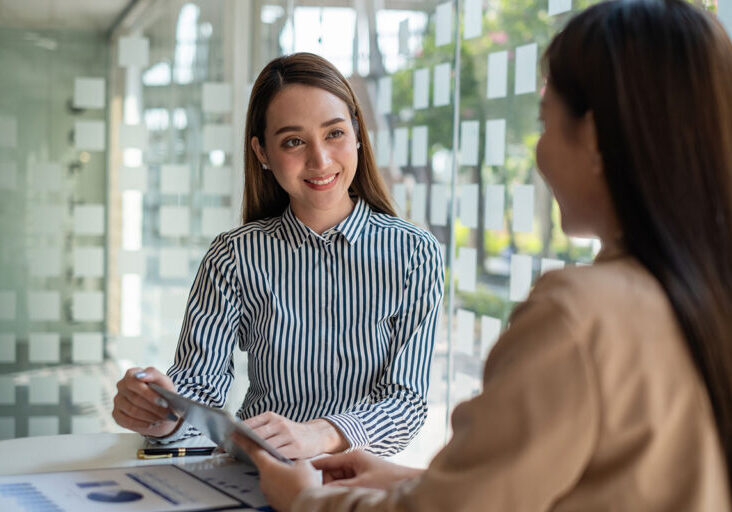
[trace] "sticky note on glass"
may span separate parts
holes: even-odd
[[[188,278],[190,274],[189,255],[188,248],[171,247],[169,248],[163,248],[160,250],[159,267],[159,274],[161,278],[168,279]]]
[[[232,147],[233,135],[232,126],[228,124],[209,124],[203,126],[203,150],[207,152],[218,150],[226,152],[230,152]]]
[[[104,206],[100,204],[88,204],[86,205],[78,205],[74,207],[74,233],[78,235],[103,235],[105,230]]]
[[[406,217],[407,213],[407,198],[406,187],[402,183],[398,183],[393,185],[392,190],[392,196],[394,200],[395,205],[397,209],[397,212],[400,217]]]
[[[56,321],[60,320],[60,294],[56,291],[32,291],[27,293],[28,301],[28,313],[30,321]]]
[[[51,277],[60,276],[62,272],[62,255],[60,247],[44,247],[46,248],[30,249],[27,252],[27,258],[30,274],[36,277]]]
[[[17,163],[10,161],[0,161],[0,191],[4,190],[13,191],[17,189],[18,183],[18,178]]]
[[[77,375],[72,378],[71,389],[72,403],[76,404],[89,403],[96,404],[101,402],[101,384],[98,377],[83,375]]]
[[[75,247],[73,251],[73,271],[75,277],[103,277],[104,273],[104,251],[102,247]]]
[[[121,124],[119,127],[119,143],[122,148],[128,148],[145,149],[148,144],[148,134],[146,126],[142,124]]]
[[[29,346],[29,361],[33,363],[46,363],[59,362],[60,356],[60,336],[58,333],[38,332],[33,332],[28,334]]]
[[[473,355],[474,351],[474,335],[475,313],[464,309],[458,309],[456,314],[457,326],[455,341],[454,346],[456,352]]]
[[[460,199],[459,204],[459,218],[462,225],[475,230],[478,226],[478,204],[479,186],[476,184],[466,184],[459,187],[459,195]]]
[[[94,151],[103,151],[105,148],[105,123],[102,121],[88,121],[76,120],[75,125],[74,134],[75,148],[79,150]]]
[[[39,162],[31,167],[31,172],[33,188],[38,191],[56,191],[61,189],[63,174],[62,167],[59,163],[51,162]]]
[[[399,46],[398,50],[400,55],[409,56],[409,20],[410,19],[406,18],[399,22]]]
[[[203,170],[203,191],[205,194],[218,195],[231,195],[233,182],[231,167],[226,166],[222,167],[205,166]]]
[[[460,165],[473,166],[478,164],[478,150],[479,128],[479,122],[474,120],[461,121],[460,138]]]
[[[227,113],[231,111],[231,105],[232,91],[230,83],[220,82],[205,82],[202,87],[202,111],[206,113],[211,113],[216,114]]]
[[[85,332],[83,333],[74,333],[72,336],[72,361],[75,363],[98,363],[103,361],[103,335],[99,332]]]
[[[487,316],[481,316],[481,355],[482,359],[486,358],[500,336],[501,327],[501,323],[500,319]]]
[[[446,185],[438,184],[433,184],[431,187],[430,212],[430,224],[437,226],[447,226],[448,210],[448,188]]]
[[[504,165],[505,161],[506,131],[506,124],[505,119],[495,119],[486,121],[485,148],[485,164],[499,166]]]
[[[534,185],[515,185],[513,188],[513,232],[533,232],[534,205]]]
[[[487,99],[504,98],[507,94],[508,60],[508,51],[491,52],[488,56],[487,75]]]
[[[190,231],[190,226],[189,211],[188,207],[176,206],[160,206],[160,232],[161,236],[179,237],[188,235]]]
[[[511,301],[518,302],[525,300],[529,293],[531,287],[532,267],[532,256],[513,254],[510,261],[510,271],[509,298]]]
[[[15,381],[14,377],[6,376],[0,376],[0,404],[5,405],[11,405],[15,403]]]
[[[426,209],[427,187],[425,184],[415,184],[412,191],[411,212],[410,217],[413,222],[422,225],[426,225]]]
[[[160,189],[163,194],[188,194],[190,191],[190,174],[188,165],[168,164],[161,165],[161,174]]]
[[[149,65],[149,39],[137,36],[131,36],[129,37],[120,37],[118,43],[118,64],[122,67],[132,66],[143,67]]]
[[[223,207],[207,207],[202,209],[202,234],[206,236],[215,236],[225,231],[232,229],[235,225],[233,218],[231,209]]]
[[[477,258],[477,252],[475,248],[461,247],[458,252],[458,265],[456,270],[458,281],[458,289],[461,291],[470,292],[474,292],[476,288]]]
[[[450,63],[442,63],[444,64],[439,64],[434,67],[434,79],[433,104],[435,107],[449,105],[450,103],[450,80],[451,68]]]
[[[90,109],[102,109],[105,105],[105,78],[83,77],[76,77],[74,83],[74,88],[73,105],[75,108]]]
[[[29,378],[29,404],[58,404],[59,400],[59,386],[57,376],[37,376]]]
[[[0,290],[0,320],[14,320],[16,316],[16,296],[15,291],[9,290]]]
[[[569,11],[572,9],[572,0],[548,0],[548,8],[547,12],[549,16],[555,15]]]
[[[142,192],[147,192],[147,168],[142,166],[138,167],[126,167],[122,166],[119,172],[119,189],[123,191],[126,190],[138,190]]]
[[[394,165],[401,167],[406,167],[408,164],[408,128],[404,127],[394,129],[394,137],[393,160]]]
[[[428,163],[428,154],[427,150],[428,140],[428,127],[423,125],[412,127],[411,152],[411,163],[412,167],[425,167]]]
[[[561,260],[557,259],[547,258],[541,258],[540,270],[541,274],[545,273],[552,270],[556,270],[564,268],[565,262]]]
[[[30,437],[39,436],[46,436],[57,435],[59,432],[59,418],[56,416],[33,416],[28,419],[28,434]]]
[[[428,68],[419,68],[414,71],[413,78],[413,106],[415,110],[423,109],[429,107],[429,94],[430,74]]]
[[[505,192],[505,186],[501,185],[487,185],[485,188],[485,200],[484,223],[485,229],[498,230],[504,229]]]
[[[392,107],[392,80],[390,76],[380,77],[378,81],[377,92],[377,101],[378,113],[385,114],[391,113]]]
[[[470,39],[480,36],[482,31],[482,0],[464,0],[464,39]]]
[[[94,322],[104,320],[104,299],[103,292],[91,291],[92,292],[74,292],[72,296],[72,316],[74,321],[87,321]]]
[[[380,166],[389,166],[391,157],[390,135],[388,130],[379,130],[377,133],[377,142],[376,146],[377,152],[377,164]]]
[[[121,250],[118,254],[117,264],[119,275],[130,274],[144,275],[146,270],[145,259],[143,252],[138,250],[134,251]]]
[[[17,120],[14,116],[0,115],[0,147],[11,148],[17,147],[17,139],[18,125]]]
[[[437,5],[435,15],[436,28],[435,39],[435,44],[437,47],[448,44],[452,41],[453,15],[453,9],[452,2],[447,2]]]
[[[0,333],[0,363],[12,363],[16,362],[16,335],[13,333]]]
[[[537,69],[537,43],[525,45],[516,48],[515,92],[517,95],[536,91]]]

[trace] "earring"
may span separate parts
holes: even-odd
[[[268,170],[269,168],[266,164],[262,163],[261,165],[263,170]]]
[[[361,143],[359,142],[357,142],[356,147],[358,149],[360,149],[361,145]]]

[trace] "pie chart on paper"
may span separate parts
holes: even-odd
[[[105,503],[124,503],[137,501],[142,499],[143,495],[137,492],[126,490],[108,490],[104,491],[97,491],[89,493],[87,496],[88,500]]]

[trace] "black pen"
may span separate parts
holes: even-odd
[[[187,448],[153,448],[139,449],[137,452],[137,459],[153,459],[177,457],[190,456],[202,456],[211,455],[216,448],[217,447],[191,447]]]

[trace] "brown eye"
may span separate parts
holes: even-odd
[[[340,129],[337,129],[330,132],[327,138],[337,138],[341,137],[346,134],[345,133],[344,131]]]
[[[285,147],[290,148],[296,147],[302,144],[304,142],[300,139],[296,138],[290,138],[292,139],[288,139],[281,144]]]

